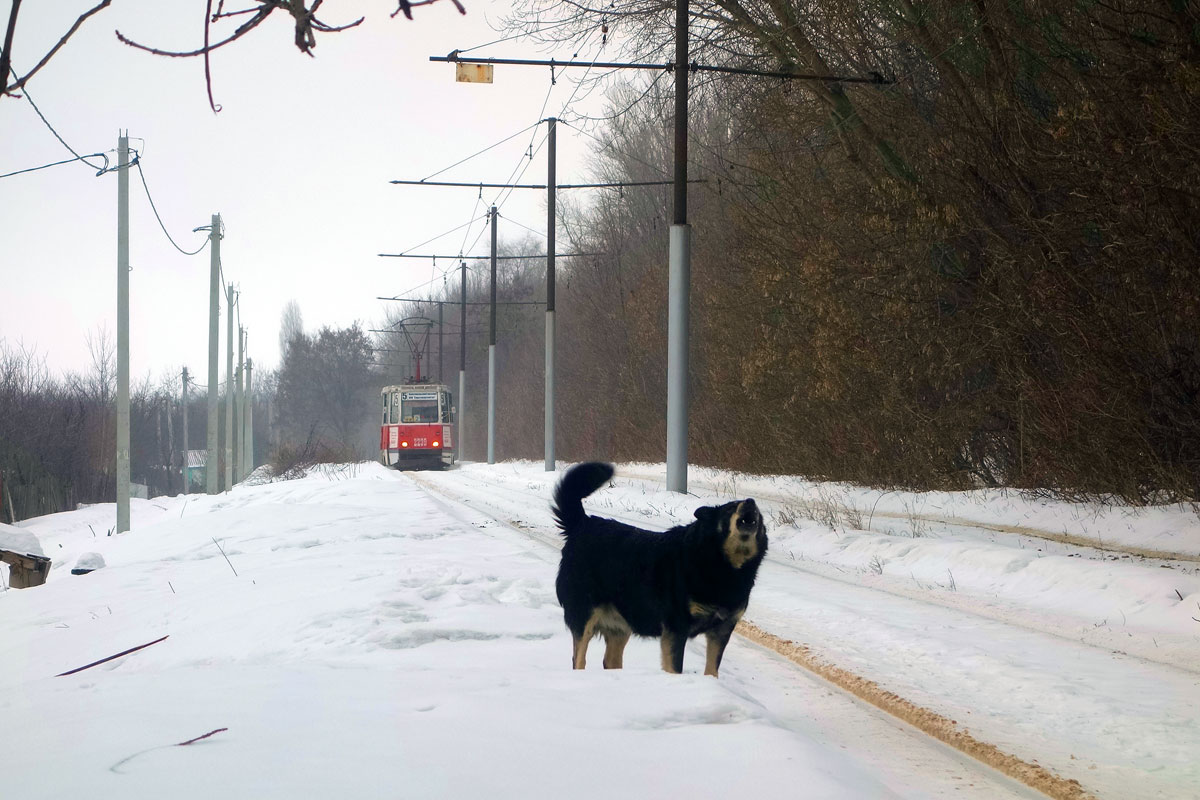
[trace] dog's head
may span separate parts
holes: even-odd
[[[723,552],[728,561],[736,569],[740,569],[747,561],[755,560],[765,553],[767,546],[766,530],[762,515],[753,499],[728,502],[720,506],[707,506],[696,509],[694,516],[720,538]]]

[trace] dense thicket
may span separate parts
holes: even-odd
[[[378,379],[372,372],[373,353],[370,338],[357,323],[347,329],[324,327],[315,334],[307,335],[297,328],[292,331],[277,374],[276,403],[277,445],[283,447],[287,456],[302,462],[312,460],[351,460],[371,458],[378,453],[379,429],[374,410],[378,403]],[[286,314],[284,329],[289,330]]]
[[[819,73],[888,76],[892,85],[701,79],[692,105],[692,174],[710,182],[694,192],[692,456],[699,463],[883,485],[935,488],[1004,485],[1082,495],[1113,493],[1132,500],[1196,498],[1200,492],[1200,19],[1195,4],[1180,2],[834,2],[692,3],[695,58]],[[560,292],[560,453],[566,457],[662,458],[664,443],[667,203],[663,193],[631,190],[602,199],[562,222],[575,247],[606,256],[570,266]],[[664,82],[598,128],[597,172],[610,180],[661,178],[670,159],[670,107],[657,96]],[[629,53],[643,55],[670,46],[669,3],[638,0],[604,8],[605,19],[623,26]],[[553,35],[580,36],[603,18],[571,4],[532,3],[544,31],[557,13],[574,16]],[[522,367],[522,379],[540,387],[539,324],[526,328],[535,363]],[[540,455],[540,425],[535,426],[501,455]],[[537,393],[524,386],[509,419],[541,411]],[[644,92],[636,87],[612,98],[617,113]]]

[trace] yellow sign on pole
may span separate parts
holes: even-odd
[[[458,63],[456,66],[456,81],[460,82],[493,83],[493,65],[489,64],[470,64]]]

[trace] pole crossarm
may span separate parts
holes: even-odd
[[[380,296],[375,299],[387,301],[418,303],[438,303],[488,306],[492,305],[490,301],[468,301],[464,303],[461,301],[440,301],[418,298],[384,297]],[[546,305],[545,301],[498,301],[495,305],[535,305],[542,306]],[[386,329],[382,330],[370,329],[370,332],[390,333],[399,332],[395,329]]]
[[[402,258],[431,259],[439,258],[460,260],[481,260],[489,258],[489,256],[454,256],[423,254],[393,254],[379,253],[377,257]],[[497,260],[545,259],[548,255],[543,254],[539,255],[528,255],[496,256]],[[604,255],[604,253],[575,253],[571,254],[556,254],[560,257],[587,257]]]
[[[544,190],[548,188],[548,184],[512,184],[488,183],[448,182],[419,180],[391,180],[390,184],[405,185],[451,187],[477,188],[530,189]],[[642,181],[635,182],[588,183],[580,184],[556,184],[555,189],[616,188],[647,186],[673,185],[673,181]],[[688,183],[706,183],[708,179],[690,179]]]
[[[537,66],[548,66],[552,68],[585,67],[591,69],[638,69],[674,72],[675,62],[655,63],[623,62],[584,62],[531,59],[478,58],[462,57],[457,49],[446,56],[429,56],[431,62],[471,64]],[[877,85],[889,85],[895,82],[874,71],[868,77],[826,75],[791,71],[767,71],[744,68],[704,65],[693,62],[688,65],[690,72],[706,72],[797,80],[805,80],[838,83],[859,83]]]

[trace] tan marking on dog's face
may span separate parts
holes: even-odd
[[[723,521],[724,527],[724,551],[729,562],[735,569],[739,569],[748,561],[758,555],[757,529],[750,531],[739,528],[735,521],[741,518],[745,501],[739,503],[733,512]]]

